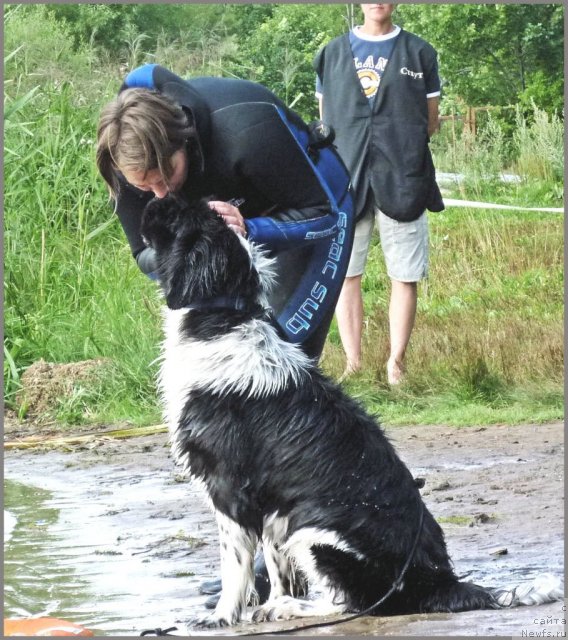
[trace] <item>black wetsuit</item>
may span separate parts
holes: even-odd
[[[235,204],[245,219],[248,239],[267,247],[277,259],[277,284],[269,300],[277,326],[288,341],[299,343],[310,356],[319,358],[346,271],[352,244],[354,219],[349,176],[337,153],[330,145],[316,151],[311,150],[307,125],[264,86],[242,80],[206,77],[185,81],[159,65],[144,65],[128,74],[121,89],[142,87],[158,91],[180,104],[195,123],[200,145],[199,162],[190,161],[189,174],[181,192],[188,198],[212,197]],[[143,207],[154,195],[128,185],[120,175],[121,186],[116,204],[116,210],[140,268],[151,276],[153,259],[140,234],[140,223]]]

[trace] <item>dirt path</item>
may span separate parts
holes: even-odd
[[[563,427],[561,423],[541,425],[495,426],[479,428],[401,427],[387,429],[387,434],[414,475],[427,480],[422,493],[430,510],[443,525],[457,574],[472,572],[469,579],[491,587],[525,582],[545,571],[563,575]],[[149,626],[168,626],[200,610],[204,600],[195,590],[202,578],[216,576],[218,565],[215,528],[211,516],[186,484],[178,485],[170,496],[175,476],[164,433],[125,440],[97,439],[66,451],[5,451],[5,476],[10,480],[25,483],[41,482],[55,492],[75,479],[77,488],[86,477],[94,497],[99,495],[93,488],[102,486],[99,518],[104,511],[105,523],[126,526],[124,513],[115,513],[107,507],[126,485],[132,486],[149,477],[159,489],[158,498],[145,502],[137,511],[131,504],[128,525],[131,532],[142,525],[145,535],[160,539],[169,528],[174,534],[186,521],[207,543],[194,546],[186,563],[194,575],[175,578],[177,596],[158,602],[166,618]],[[348,635],[473,635],[537,637],[540,632],[566,632],[564,627],[547,622],[563,618],[562,603],[509,610],[397,617],[386,619],[370,618],[305,634]],[[133,635],[127,631],[147,622],[144,618],[125,628],[112,621],[99,625],[100,632]],[[164,554],[147,553],[144,570],[149,574],[164,560]],[[179,539],[168,560],[179,567]],[[121,554],[134,557],[125,535]],[[5,439],[14,440],[19,435],[10,427]],[[263,630],[292,625],[263,625]],[[157,581],[149,589],[162,589]],[[164,575],[164,568],[159,565],[160,575]]]

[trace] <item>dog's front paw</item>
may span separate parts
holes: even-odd
[[[253,612],[252,619],[255,622],[260,622],[284,620],[288,620],[305,617],[312,615],[322,615],[315,606],[313,602],[284,595],[268,601]]]
[[[203,616],[190,619],[187,623],[188,627],[199,629],[216,629],[231,626],[232,622],[228,619],[213,612],[213,613]]]

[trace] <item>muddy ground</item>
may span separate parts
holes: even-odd
[[[176,625],[182,630],[184,620],[202,611],[204,598],[196,591],[201,579],[217,576],[218,556],[215,525],[196,490],[178,476],[170,457],[165,433],[121,440],[101,436],[63,450],[5,450],[5,478],[21,483],[37,484],[71,500],[89,502],[90,510],[79,524],[68,516],[68,527],[77,528],[76,534],[99,528],[99,541],[84,536],[82,544],[92,563],[94,550],[108,563],[100,571],[122,576],[122,593],[132,571],[137,583],[130,593],[137,598],[136,615],[130,611],[121,619],[116,610],[104,620],[104,593],[98,604],[98,622],[93,609],[76,616],[105,635],[137,635],[141,628]],[[563,520],[564,492],[563,423],[536,425],[458,428],[414,426],[386,428],[386,432],[415,477],[426,478],[422,493],[427,505],[444,529],[457,574],[472,573],[466,578],[489,587],[525,583],[544,571],[563,576]],[[525,636],[532,637],[566,632],[565,627],[553,622],[564,617],[562,602],[547,605],[506,610],[364,619],[333,627],[303,633],[307,635]],[[291,622],[237,627],[233,633],[297,626]],[[26,436],[13,421],[6,426],[5,441],[18,442]],[[135,495],[139,486],[141,495],[118,508],[121,495]],[[145,605],[142,594],[154,591],[153,605]],[[102,531],[114,532],[105,543]],[[138,560],[144,564],[136,568],[132,563]],[[173,535],[183,530],[187,536]]]

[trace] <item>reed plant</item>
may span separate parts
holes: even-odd
[[[94,164],[94,128],[97,108],[77,106],[75,89],[69,84],[57,86],[49,84],[42,88],[42,97],[51,105],[47,111],[39,111],[31,103],[18,114],[28,124],[19,126],[16,118],[6,136],[4,248],[5,252],[5,357],[6,394],[9,402],[13,400],[22,370],[40,357],[51,362],[70,362],[101,357],[110,358],[114,365],[108,385],[102,385],[96,398],[97,410],[87,408],[94,395],[79,396],[76,403],[97,419],[120,404],[117,417],[136,420],[155,408],[152,361],[156,358],[159,341],[158,301],[154,286],[150,287],[133,262]],[[66,405],[67,416],[75,416],[77,411]]]
[[[463,122],[444,123],[439,133],[434,136],[431,143],[436,169],[440,172],[454,172],[462,178],[455,186],[453,195],[464,198],[525,206],[552,206],[561,207],[563,203],[564,153],[564,121],[558,114],[545,112],[532,101],[532,109],[524,110],[516,106],[512,125],[500,114],[485,113],[479,124],[475,135],[463,126]],[[509,180],[504,179],[505,174],[513,177]]]
[[[517,154],[514,166],[518,173],[526,179],[538,180],[549,183],[553,182],[561,183],[564,177],[564,122],[557,113],[550,114],[539,108],[533,101],[531,119],[527,119],[520,108],[516,108],[516,123],[514,137]]]

